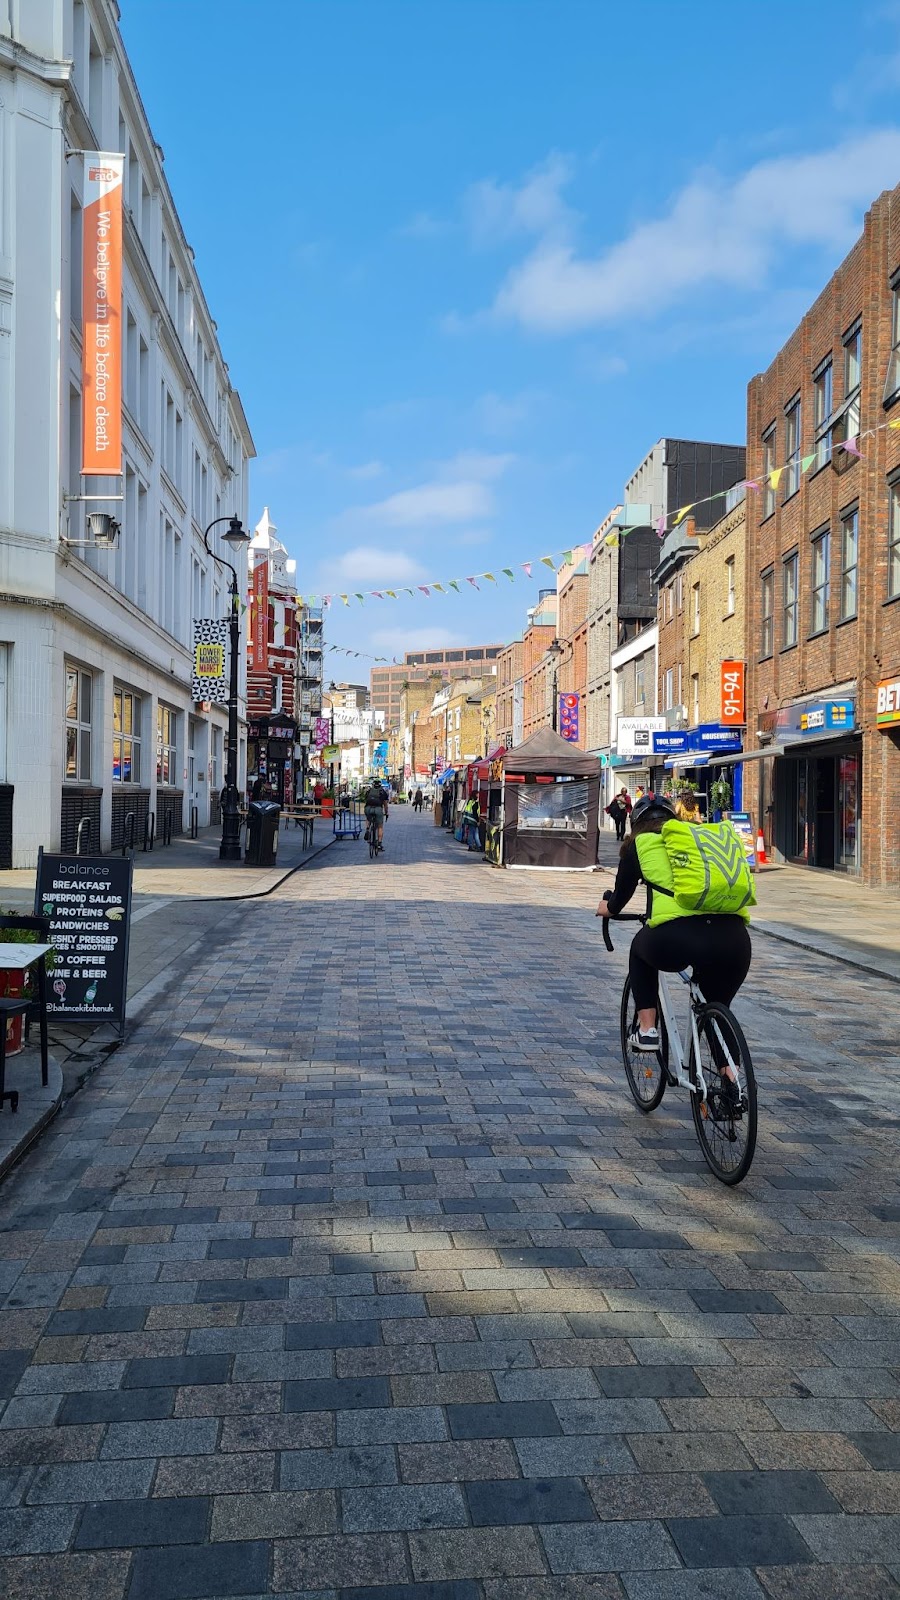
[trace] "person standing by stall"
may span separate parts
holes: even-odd
[[[413,800],[413,809],[417,812],[421,812],[423,807],[423,793],[420,785],[416,789]]]

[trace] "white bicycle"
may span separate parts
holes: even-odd
[[[629,1087],[638,1109],[647,1114],[658,1107],[668,1086],[688,1090],[696,1133],[705,1161],[718,1180],[730,1186],[740,1183],[750,1169],[757,1141],[757,1096],[755,1076],[746,1038],[730,1007],[719,1002],[707,1001],[688,970],[676,974],[689,991],[689,1046],[686,1058],[665,973],[660,972],[658,987],[660,1047],[654,1054],[636,1051],[630,1042],[637,1023],[637,1011],[628,976],[624,983],[620,1014],[620,1031],[623,1060]],[[602,921],[606,949],[613,950],[609,921],[645,923],[643,915],[627,915]]]

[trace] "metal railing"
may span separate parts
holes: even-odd
[[[198,839],[199,823],[199,814],[197,804],[191,805],[190,816],[190,837],[194,840]]]
[[[82,838],[83,830],[87,829],[88,839],[90,838],[91,820],[89,816],[83,816],[78,823],[76,831],[76,847],[75,851],[76,855],[82,855]]]
[[[145,817],[144,831],[143,852],[152,852],[154,847],[155,833],[155,812],[149,811]]]
[[[124,830],[122,848],[122,853],[123,857],[127,854],[128,850],[134,851],[134,836],[135,832],[136,816],[134,811],[129,811],[126,815],[124,823]]]

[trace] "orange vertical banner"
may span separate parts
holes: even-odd
[[[122,468],[121,394],[122,390],[122,207],[124,155],[104,152],[84,152],[83,261],[82,456],[81,475],[121,475]]]
[[[257,555],[252,577],[250,643],[249,666],[265,670],[268,664],[268,553],[264,551],[263,556]]]
[[[721,663],[721,722],[725,725],[743,726],[746,722],[745,703],[745,665],[744,661],[726,660]]]

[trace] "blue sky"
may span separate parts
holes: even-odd
[[[765,367],[856,237],[868,202],[900,179],[900,2],[864,4],[858,13],[843,0],[757,0],[752,6],[688,0],[323,0],[122,0],[122,32],[235,383],[240,390],[260,454],[252,475],[252,520],[266,503],[297,566],[300,591],[357,591],[493,571],[587,540],[648,448],[661,435],[742,441],[747,378]],[[328,638],[370,653],[516,637],[538,589],[523,580],[456,595],[331,608]]]

